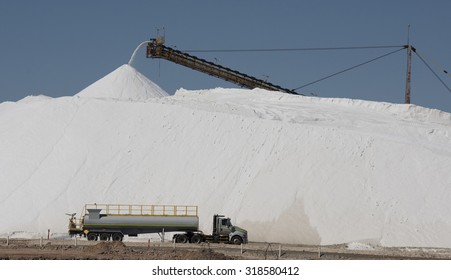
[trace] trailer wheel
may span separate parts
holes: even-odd
[[[88,233],[87,236],[88,241],[96,241],[97,239],[97,234],[93,233]]]
[[[231,243],[237,245],[243,244],[241,243],[243,242],[241,237],[239,236],[233,236],[231,240]]]
[[[176,242],[177,243],[187,243],[188,241],[188,239],[187,235],[183,234],[179,234],[181,235],[177,235]]]
[[[113,233],[112,236],[112,240],[115,241],[122,241],[123,237],[122,233]]]
[[[100,240],[102,241],[106,241],[110,239],[110,234],[106,233],[102,233],[101,235],[100,233]]]
[[[191,243],[201,243],[202,239],[201,235],[197,234],[195,234],[191,237],[190,242]]]

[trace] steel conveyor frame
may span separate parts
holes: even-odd
[[[303,95],[292,90],[281,87],[268,82],[222,66],[183,52],[171,48],[164,45],[164,39],[161,38],[151,39],[150,40],[147,46],[146,58],[162,58],[184,66],[207,74],[239,85],[245,88],[253,89],[254,88],[260,88],[272,91],[279,91],[291,94]]]

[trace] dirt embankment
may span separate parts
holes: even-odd
[[[155,242],[89,242],[85,240],[20,240],[16,239],[7,241],[0,239],[0,259],[27,260],[41,259],[56,260],[64,259],[69,260],[226,260],[249,259],[253,260],[276,259],[301,260],[346,260],[369,259],[377,260],[390,259],[398,259],[451,260],[451,249],[396,248],[370,248],[366,250],[351,250],[344,245],[324,246],[312,246],[281,244],[251,243],[240,246],[225,244],[178,244]]]
[[[122,242],[102,242],[86,245],[62,245],[61,242],[47,242],[41,246],[29,241],[22,240],[10,242],[9,246],[0,246],[0,259],[29,260],[102,260],[139,260],[143,259],[148,260],[217,260],[242,259],[239,257],[233,257],[220,253],[215,252],[211,249],[205,248],[194,249],[186,248],[177,248],[154,246],[127,246]]]

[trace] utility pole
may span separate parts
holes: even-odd
[[[405,101],[406,104],[410,104],[411,102],[411,65],[412,51],[412,47],[410,43],[410,25],[408,25],[407,52],[407,67],[406,82]]]

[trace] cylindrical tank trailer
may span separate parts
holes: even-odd
[[[173,237],[175,242],[181,243],[192,242],[190,243],[211,242],[227,242],[236,244],[247,243],[247,231],[231,224],[230,219],[220,215],[214,215],[213,220],[213,231],[212,235],[206,235],[199,229],[198,206],[149,205],[138,205],[86,204],[82,213],[80,219],[76,219],[74,214],[70,214],[69,227],[69,234],[83,236],[92,241],[99,239],[105,241],[110,240],[117,241],[121,241],[125,235],[131,236],[135,236],[146,233],[153,233],[178,232]]]

